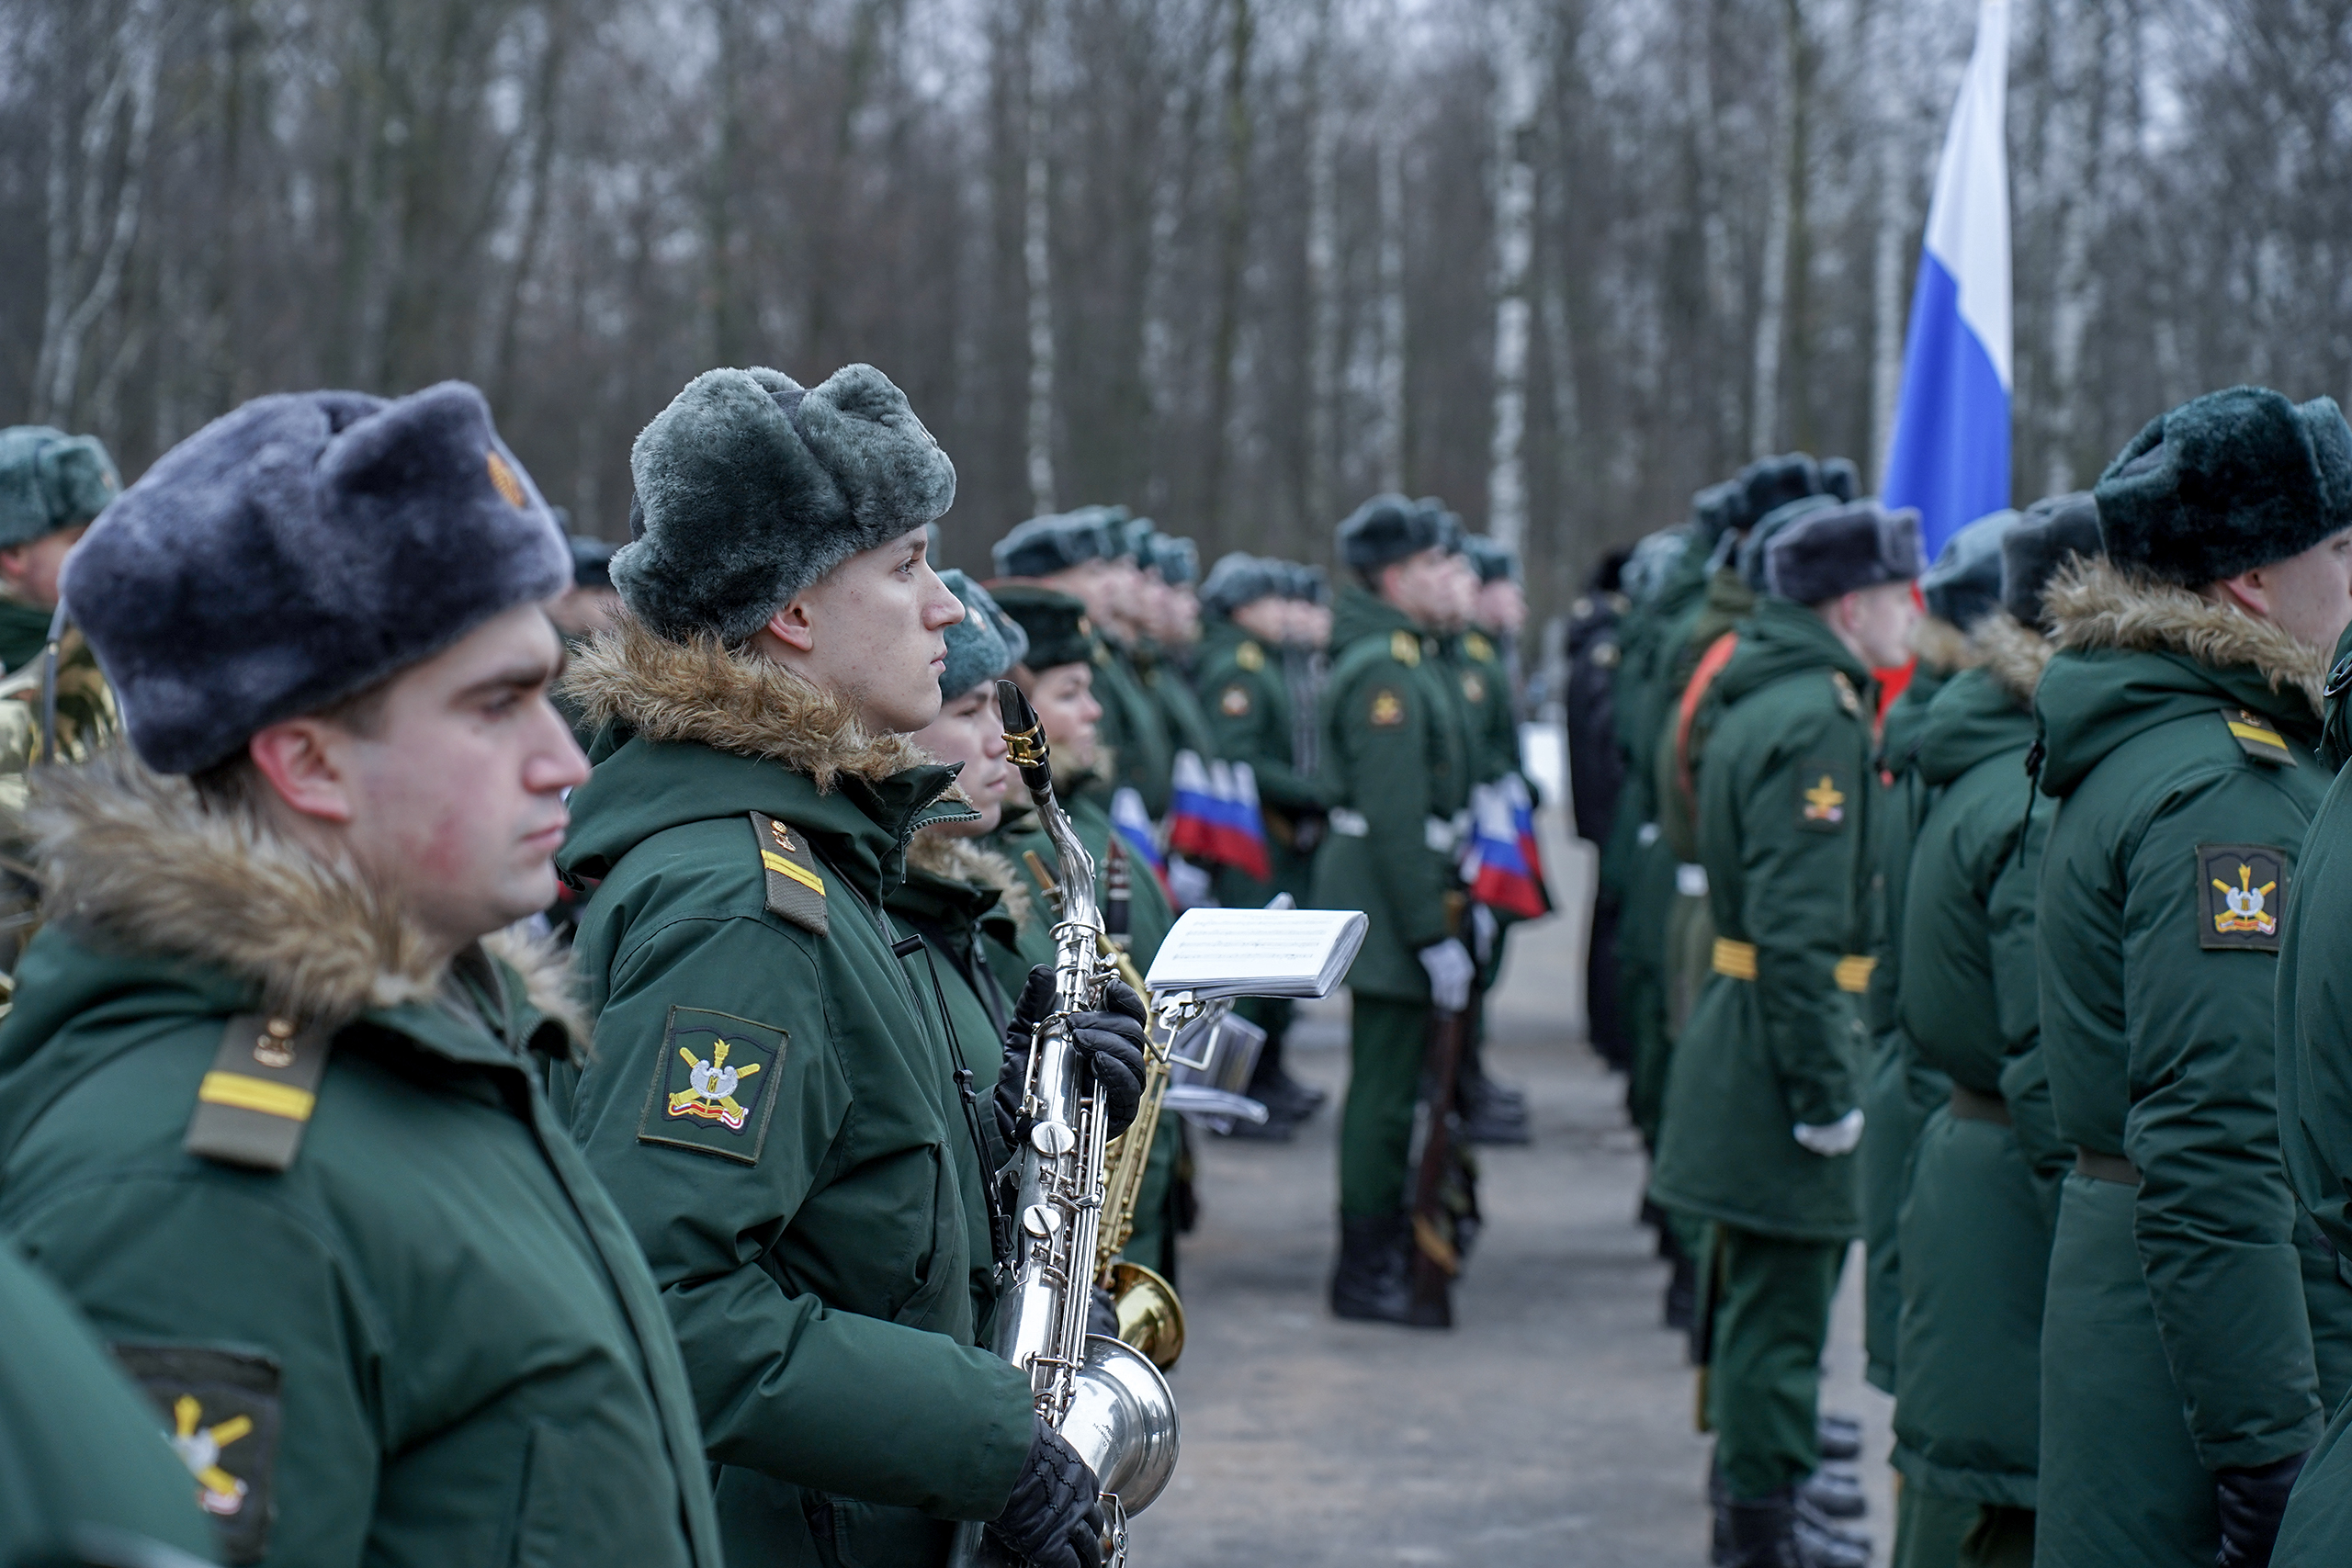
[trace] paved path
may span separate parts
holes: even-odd
[[[1322,1305],[1335,1240],[1334,1112],[1345,1077],[1344,1001],[1324,1005],[1293,1034],[1295,1072],[1331,1092],[1333,1102],[1289,1145],[1202,1139],[1203,1220],[1182,1254],[1191,1342],[1173,1383],[1184,1415],[1184,1459],[1169,1493],[1134,1525],[1135,1568],[1350,1568],[1376,1564],[1698,1568],[1706,1562],[1705,1440],[1691,1430],[1692,1382],[1679,1337],[1657,1326],[1665,1270],[1633,1220],[1645,1168],[1622,1109],[1622,1087],[1580,1042],[1580,926],[1565,916],[1518,933],[1496,1006],[1490,1069],[1530,1094],[1532,1145],[1485,1152],[1481,1197],[1488,1224],[1456,1298],[1457,1328],[1446,1334],[1339,1322]],[[1830,1407],[1862,1415],[1871,1427],[1871,1529],[1883,1561],[1893,1534],[1884,1466],[1886,1400],[1860,1384],[1858,1270],[1850,1267],[1828,1358]],[[1584,859],[1555,844],[1553,865],[1581,872]]]

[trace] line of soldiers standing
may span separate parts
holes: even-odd
[[[1173,915],[1151,861],[1159,840],[1126,833],[1122,791],[1168,802],[1179,748],[1254,769],[1272,842],[1268,878],[1221,866],[1188,896],[1365,902],[1392,953],[1361,970],[1338,1305],[1359,1315],[1403,1317],[1400,1190],[1424,1015],[1464,1001],[1500,956],[1499,927],[1459,898],[1462,795],[1517,764],[1505,650],[1523,609],[1509,557],[1466,545],[1442,507],[1381,497],[1340,530],[1354,585],[1331,618],[1307,570],[1232,556],[1208,576],[1197,693],[1177,672],[1193,622],[1190,547],[1109,508],[1026,523],[999,546],[995,591],[928,560],[955,470],[886,376],[855,365],[810,388],[766,368],[699,375],[636,439],[631,543],[613,551],[570,540],[472,388],[450,382],[398,400],[328,391],[260,397],[187,438],[123,491],[96,442],[29,427],[0,435],[0,738],[24,910],[0,1060],[0,1562],[225,1563],[944,1564],[960,1520],[1037,1568],[1096,1568],[1104,1528],[1095,1476],[1035,1407],[1028,1376],[986,1349],[1013,1240],[1003,1174],[1022,1139],[1025,1052],[1052,999],[1049,844],[1012,785],[995,680],[1018,682],[1044,722],[1069,809],[1146,970]],[[1144,1003],[1114,981],[1101,1009],[1067,1021],[1118,1136],[1139,1113]],[[1182,1128],[1159,1137],[1125,1256],[1174,1277]],[[1285,1127],[1314,1109],[1274,1053],[1254,1084]],[[1509,1096],[1489,1085],[1468,1116],[1512,1136]],[[1434,764],[1398,794],[1403,739]],[[1314,692],[1327,633],[1340,668]]]
[[[1858,1430],[1816,1408],[1830,1300],[1851,1242],[1863,1240],[1867,1378],[1894,1397],[1899,1566],[2339,1563],[2352,1549],[2352,1080],[2339,1067],[2352,1026],[2332,962],[2352,881],[2341,846],[2352,671],[2352,435],[2335,404],[2243,387],[2199,398],[2150,423],[2089,491],[1975,521],[1924,562],[1914,513],[1891,513],[1802,454],[1767,459],[1697,498],[1691,523],[1642,541],[1579,618],[1571,740],[1599,795],[1579,829],[1606,842],[1603,897],[1632,1111],[1654,1156],[1649,1197],[1674,1270],[1666,1308],[1701,1365],[1701,1423],[1715,1431],[1713,1561],[1750,1568],[1865,1563],[1857,1478],[1826,1461],[1859,1452]],[[1907,686],[1883,710],[1874,675],[1915,655]],[[1617,756],[1596,755],[1601,719],[1613,719]]]

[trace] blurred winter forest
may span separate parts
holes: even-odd
[[[771,364],[809,382],[859,358],[886,368],[955,459],[962,481],[944,554],[962,564],[1033,511],[1120,500],[1203,543],[1328,560],[1331,523],[1375,489],[1443,495],[1476,525],[1523,536],[1538,604],[1558,604],[1601,550],[1684,514],[1691,491],[1769,449],[1883,457],[1933,158],[1974,27],[1974,0],[0,0],[0,416],[98,432],[133,476],[164,447],[250,395],[329,384],[394,393],[455,376],[484,386],[513,446],[585,531],[626,535],[630,438],[692,373],[718,364]],[[2301,398],[2344,390],[2352,353],[2352,0],[2015,0],[2008,130],[2015,213],[2017,499],[2083,484],[2146,418],[2197,390],[2252,378]]]

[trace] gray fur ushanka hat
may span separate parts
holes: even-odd
[[[1382,494],[1366,501],[1336,528],[1337,548],[1343,563],[1355,571],[1367,573],[1430,548],[1450,546],[1442,506],[1419,503],[1398,494]]]
[[[1771,541],[1799,518],[1838,503],[1827,495],[1815,494],[1803,496],[1779,506],[1757,520],[1738,546],[1736,564],[1745,585],[1753,592],[1761,592],[1768,591],[1767,552]]]
[[[1295,597],[1293,575],[1287,563],[1271,560],[1237,551],[1220,558],[1214,565],[1198,594],[1204,610],[1212,615],[1229,616],[1234,611],[1260,600],[1274,596]]]
[[[1077,512],[1042,515],[1021,523],[992,547],[991,554],[997,576],[1007,578],[1043,578],[1094,559],[1113,558],[1117,553],[1112,533],[1094,508]]]
[[[942,581],[967,608],[964,619],[944,628],[945,664],[939,682],[943,701],[954,701],[982,682],[996,679],[1024,659],[1029,649],[1026,632],[1001,606],[988,590],[959,570],[952,569],[938,573]]]
[[[1517,552],[1486,536],[1465,535],[1464,538],[1464,553],[1476,570],[1481,585],[1505,580],[1522,581],[1521,562]]]
[[[2098,509],[2090,491],[2077,491],[2036,501],[2001,540],[2003,609],[2023,625],[2033,627],[2042,623],[2046,585],[2061,568],[2077,557],[2095,558],[2102,554]]]
[[[888,378],[870,365],[853,364],[809,389],[773,368],[714,369],[695,378],[639,434],[632,449],[631,541],[612,557],[611,577],[624,602],[650,629],[675,641],[710,633],[731,646],[749,637],[784,604],[848,558],[933,521],[953,504],[955,468]]]
[[[572,552],[548,508],[494,431],[486,401],[473,387],[450,381],[394,401],[353,392],[315,392],[259,398],[213,422],[166,453],[108,508],[65,562],[62,594],[118,694],[131,744],[147,764],[164,773],[197,773],[226,759],[264,727],[325,707],[440,651],[509,608],[558,595],[573,582]]]
[[[1849,503],[1836,503],[1804,513],[1774,536],[1766,549],[1766,570],[1770,592],[1804,604],[1815,605],[1856,591],[1917,579],[1922,570],[1919,513],[1908,508],[1890,513],[1874,498]]]
[[[2106,555],[2116,563],[2168,582],[2194,588],[2292,557],[2352,525],[2352,434],[2334,400],[2324,397],[2298,405],[2268,389],[2243,386],[2200,396],[2149,423],[2101,475],[2094,491]]]
[[[1919,590],[1928,614],[1965,632],[2000,607],[2004,540],[2022,520],[2020,513],[2006,509],[1975,520],[1955,533],[1919,579]]]
[[[0,430],[0,548],[17,547],[62,529],[91,521],[111,502],[120,488],[115,468],[103,445],[94,436],[73,436],[49,426],[23,425]]]

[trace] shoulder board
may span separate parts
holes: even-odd
[[[1830,673],[1839,705],[1849,716],[1861,716],[1862,707],[1859,694],[1847,675],[1841,671],[1833,670]]]
[[[1482,634],[1474,631],[1467,634],[1464,638],[1464,647],[1473,659],[1481,662],[1493,662],[1497,656],[1493,644]]]
[[[303,1029],[289,1021],[262,1014],[239,1014],[229,1020],[211,1067],[204,1076],[182,1145],[187,1152],[209,1159],[262,1170],[285,1171],[295,1162],[326,1065],[332,1035],[321,1028]]]
[[[1393,632],[1389,645],[1390,655],[1397,662],[1410,668],[1417,668],[1421,659],[1420,638],[1409,631],[1399,629]]]
[[[2249,759],[2272,765],[2295,766],[2295,761],[2288,744],[2270,721],[2243,708],[2223,706],[2220,713],[2230,733]]]
[[[790,825],[755,811],[749,814],[764,874],[766,909],[818,936],[826,936],[829,929],[825,885],[817,861],[803,834],[796,834]]]
[[[1263,650],[1255,640],[1243,640],[1235,650],[1235,662],[1243,670],[1254,672],[1263,670],[1266,661]]]

